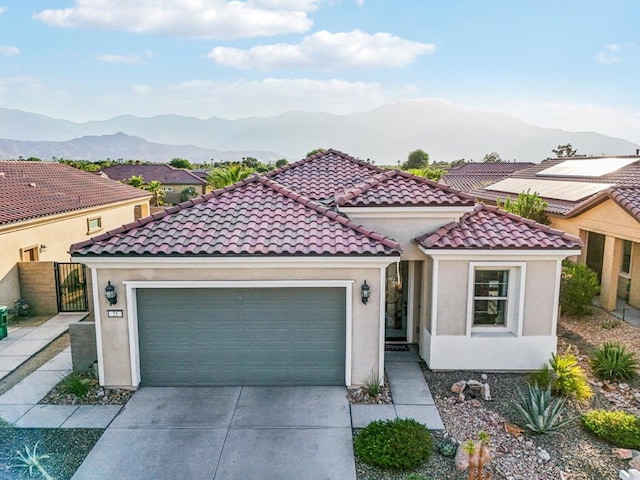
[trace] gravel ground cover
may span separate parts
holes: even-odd
[[[88,393],[83,397],[79,397],[73,394],[66,393],[63,385],[64,381],[63,379],[38,403],[42,404],[63,405],[124,405],[136,391],[124,389],[106,389],[100,386],[97,379],[92,375],[88,373],[80,373],[81,377],[87,379],[90,385]]]
[[[387,377],[385,374],[383,384],[380,388],[377,396],[370,396],[367,387],[347,388],[347,398],[351,404],[392,404],[393,401]]]
[[[23,470],[8,467],[16,462],[12,458],[16,456],[17,449],[23,451],[26,444],[31,450],[37,441],[38,443],[37,451],[41,454],[49,454],[51,458],[43,460],[42,464],[46,471],[57,480],[66,480],[70,479],[103,433],[103,429],[32,429],[0,428],[0,480],[14,480],[22,478],[29,478],[29,474],[23,475]],[[34,478],[43,478],[38,474],[34,474]]]

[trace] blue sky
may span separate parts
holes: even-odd
[[[0,105],[77,121],[108,118],[126,113],[144,116],[169,113],[194,116],[233,118],[270,115],[290,110],[319,111],[340,114],[369,110],[385,103],[432,97],[466,108],[504,112],[535,125],[606,133],[640,143],[640,6],[639,1],[539,0],[398,1],[352,0],[254,0],[227,2],[220,0],[0,0]]]

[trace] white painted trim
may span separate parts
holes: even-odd
[[[429,249],[419,246],[419,248],[424,254],[434,258],[438,257],[441,260],[460,260],[460,257],[471,259],[481,259],[485,257],[493,259],[497,257],[505,257],[500,259],[501,261],[520,260],[524,257],[535,257],[535,260],[556,260],[559,258],[566,258],[567,256],[580,255],[581,249],[534,250],[496,250],[474,249]]]
[[[385,339],[386,327],[385,323],[386,315],[386,303],[385,299],[386,293],[386,267],[381,267],[380,270],[379,280],[380,284],[379,301],[379,344],[378,361],[379,363],[378,376],[382,383],[384,379],[384,367],[385,345]]]
[[[300,281],[126,281],[122,282],[126,287],[128,306],[128,330],[130,346],[130,354],[132,383],[137,382],[134,386],[138,386],[141,380],[137,309],[136,304],[136,289],[141,288],[285,288],[334,287],[345,288],[346,301],[345,312],[346,331],[345,366],[345,386],[351,386],[352,350],[353,334],[352,336],[353,322],[352,312],[353,308],[352,298],[353,294],[353,280],[302,280]],[[382,357],[384,360],[384,334],[381,341],[382,349]]]
[[[92,289],[94,308],[95,329],[96,335],[96,344],[98,367],[99,384],[104,387],[105,383],[105,376],[104,359],[102,339],[102,325],[100,311],[100,299],[98,285],[98,277],[96,268],[91,268]]]
[[[449,207],[432,207],[338,207],[339,212],[359,218],[423,218],[427,217],[432,218],[458,218],[474,209],[474,206],[464,207],[459,206]]]
[[[432,290],[431,297],[432,295],[431,328],[431,335],[433,336],[437,335],[438,305],[438,295],[439,287],[438,283],[439,271],[439,259],[435,258],[433,259],[432,274]]]
[[[557,327],[559,316],[559,300],[561,279],[562,265],[562,260],[557,260],[556,266],[556,270],[554,290],[553,312],[552,315],[552,327],[551,334],[556,337],[557,334]]]
[[[406,332],[407,343],[413,343],[414,308],[415,283],[415,261],[410,260],[408,263],[408,275],[407,298],[407,309]]]
[[[158,258],[154,257],[106,257],[72,256],[72,261],[84,264],[92,268],[97,267],[116,269],[155,268],[153,269],[172,268],[185,268],[189,269],[202,268],[271,268],[378,268],[400,260],[400,255],[394,256],[345,257],[331,256],[314,257],[310,256],[274,257],[196,257],[182,256]]]

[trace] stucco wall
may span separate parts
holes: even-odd
[[[438,265],[437,313],[437,320],[434,335],[465,335],[466,331],[467,299],[469,261],[440,261]]]
[[[98,295],[101,322],[102,348],[104,355],[104,384],[108,386],[131,386],[131,370],[127,310],[127,301],[123,281],[170,281],[174,280],[189,281],[293,280],[353,280],[352,305],[352,363],[351,368],[352,384],[362,384],[373,370],[377,371],[379,363],[380,342],[385,340],[379,337],[380,319],[380,268],[366,267],[348,268],[275,268],[265,266],[264,268],[195,268],[191,269],[179,268],[154,269],[150,268],[108,269],[97,269],[98,280],[97,289],[101,293],[109,280],[116,287],[118,294],[118,304],[110,307],[124,310],[124,318],[107,318],[108,304],[103,295]],[[371,288],[371,296],[367,305],[362,304],[360,296],[360,287],[365,279]]]
[[[585,230],[613,236],[631,241],[640,242],[640,224],[614,202],[610,200],[606,200],[603,204],[598,205],[574,218],[563,218],[555,216],[549,216],[552,226],[572,234],[578,236],[580,230]]]
[[[206,185],[198,184],[190,184],[192,185],[182,184],[178,185],[174,184],[163,184],[164,188],[165,187],[173,188],[171,192],[165,192],[164,203],[167,204],[176,204],[181,202],[181,194],[183,190],[190,187],[194,188],[196,192],[196,196],[200,196],[204,194]]]
[[[554,312],[554,299],[556,283],[559,280],[555,278],[556,274],[557,264],[555,261],[536,261],[527,263],[527,272],[525,284],[525,294],[523,336],[548,335],[552,335],[552,320]]]
[[[83,241],[93,236],[110,230],[134,220],[134,205],[142,203],[148,205],[148,201],[144,202],[139,200],[124,203],[116,206],[87,209],[63,215],[58,215],[32,221],[16,223],[0,227],[0,304],[13,307],[13,303],[20,295],[17,262],[21,261],[20,249],[35,246],[46,245],[46,249],[39,252],[39,261],[51,261],[66,262],[70,261],[69,248],[71,244]],[[89,233],[87,229],[87,219],[100,216],[102,220],[102,230]]]

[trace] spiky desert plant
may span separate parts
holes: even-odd
[[[570,418],[562,419],[562,415],[564,411],[566,402],[566,398],[552,399],[550,387],[543,389],[536,383],[532,386],[527,384],[527,392],[525,393],[518,389],[517,393],[518,397],[518,401],[513,401],[512,404],[522,417],[524,426],[533,432],[546,434],[554,431],[564,426],[574,419]]]
[[[615,381],[622,380],[629,380],[637,375],[638,361],[634,352],[627,351],[626,347],[617,342],[605,342],[603,346],[597,349],[594,353],[591,363],[592,368],[595,375],[602,380],[611,380]]]
[[[18,463],[8,466],[11,468],[16,468],[26,470],[31,478],[34,473],[34,468],[46,480],[55,480],[45,469],[42,465],[42,461],[51,457],[47,454],[38,454],[37,449],[39,442],[36,442],[31,450],[26,444],[24,447],[24,452],[18,450],[16,456],[11,459]]]
[[[552,354],[550,364],[554,372],[553,386],[555,391],[561,395],[567,397],[572,397],[582,401],[590,398],[593,394],[592,390],[588,383],[587,378],[583,370],[578,364],[575,355],[567,351],[563,354]]]
[[[446,457],[452,457],[456,454],[457,446],[453,441],[449,440],[444,440],[438,444],[438,448],[441,454]]]

